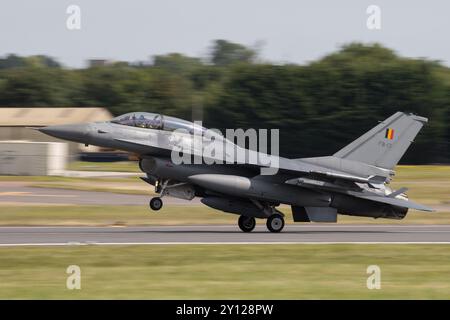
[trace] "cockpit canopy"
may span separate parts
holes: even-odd
[[[129,113],[114,118],[109,122],[118,124],[136,127],[152,129],[170,131],[174,131],[178,129],[183,129],[187,131],[192,134],[195,132],[202,133],[207,130],[206,129],[192,122],[173,117],[168,116],[164,116],[160,114],[143,112],[135,112]]]

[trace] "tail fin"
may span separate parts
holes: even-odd
[[[417,134],[428,119],[416,115],[397,112],[357,139],[333,155],[336,157],[361,162],[383,168],[388,169],[393,169],[406,151]]]

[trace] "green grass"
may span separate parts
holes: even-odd
[[[450,178],[450,166],[434,165],[416,165],[418,166],[410,165],[401,165],[396,167],[396,176],[394,177],[394,181],[398,180],[407,181],[422,181],[433,180],[448,181]]]
[[[187,245],[117,246],[22,247],[0,248],[0,299],[164,299],[450,299],[450,245],[288,245]],[[78,265],[81,269],[81,290],[66,290],[66,270],[69,265]],[[369,290],[366,286],[367,275],[366,270],[369,265],[378,265],[381,269],[381,290]]]
[[[152,211],[146,206],[58,206],[0,206],[0,225],[9,226],[58,225],[95,225],[99,226],[116,225],[182,225],[205,224],[236,224],[238,216],[221,212],[202,205],[191,205],[187,206],[167,205],[157,212]],[[450,212],[426,213],[411,211],[404,220],[379,219],[345,216],[340,215],[337,223],[384,224],[450,224]],[[281,209],[286,215],[286,223],[293,223],[289,208],[285,207]],[[257,223],[264,224],[264,220],[257,219]]]
[[[417,202],[432,205],[450,205],[450,166],[433,166],[398,166],[396,169],[396,175],[393,180],[392,187],[395,189],[402,187],[406,187],[410,190],[407,191],[409,198]]]

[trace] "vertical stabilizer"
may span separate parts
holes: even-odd
[[[408,148],[422,127],[429,119],[415,115],[397,112],[357,139],[333,155],[336,157],[361,162],[383,168],[388,169],[393,169],[397,164]]]

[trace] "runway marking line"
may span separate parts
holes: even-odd
[[[393,225],[373,224],[375,225],[367,224],[346,224],[324,225],[314,224],[316,225],[293,224],[289,225],[286,225],[286,229],[295,228],[322,228],[326,229],[345,228],[411,228],[449,228],[450,233],[450,224],[432,224],[428,225],[424,224]],[[212,224],[210,225],[144,225],[140,226],[138,225],[120,226],[121,228],[138,229],[175,228],[183,229],[190,228],[233,228],[238,229],[236,225],[229,224],[229,225]],[[52,229],[103,229],[114,228],[117,227],[113,225],[103,226],[88,226],[76,225],[72,226],[66,225],[33,226],[19,226],[0,226],[0,230],[4,229],[21,228],[25,229],[29,228]],[[262,224],[258,227],[264,228]]]
[[[127,242],[119,243],[103,242],[105,243],[97,242],[91,242],[85,243],[81,242],[47,243],[22,243],[0,244],[0,247],[38,246],[102,246],[117,246],[121,245],[125,246],[134,245],[292,245],[296,244],[309,245],[328,245],[351,244],[378,245],[383,244],[416,245],[418,244],[427,245],[431,244],[436,245],[450,245],[450,242],[400,242],[352,242],[344,241],[342,242]]]

